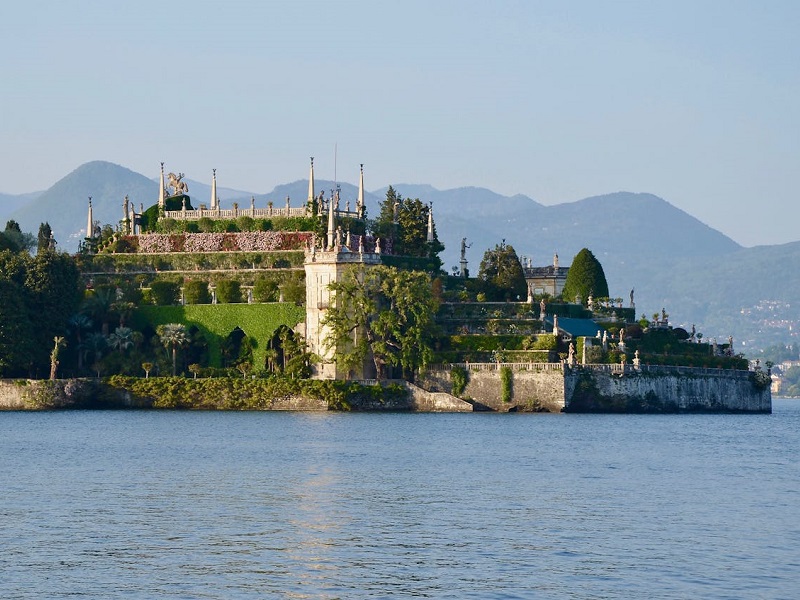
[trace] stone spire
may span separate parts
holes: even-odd
[[[315,192],[314,169],[314,158],[313,155],[310,159],[310,170],[308,192],[308,196],[307,201],[311,206],[315,200]]]
[[[160,210],[163,210],[165,205],[165,189],[164,166],[164,162],[161,162],[160,183],[159,191],[158,206]]]
[[[328,222],[328,226],[327,237],[328,235],[327,245],[329,250],[333,249],[335,245],[335,218],[334,213],[335,207],[335,203],[333,194],[329,202]]]
[[[433,216],[432,203],[430,203],[429,208],[428,216],[427,233],[427,243],[434,243],[434,235]]]
[[[92,197],[89,195],[88,204],[88,214],[87,221],[86,238],[94,238],[94,233],[92,201]]]
[[[359,218],[363,217],[364,201],[364,185],[363,166],[363,162],[360,166],[360,179],[358,196],[356,208],[356,211]]]
[[[218,207],[217,189],[216,180],[216,169],[212,169],[212,181],[211,188],[210,209],[215,211]]]
[[[130,234],[130,228],[131,222],[129,219],[129,200],[128,195],[125,195],[123,203],[123,227],[125,235]]]

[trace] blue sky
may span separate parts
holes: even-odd
[[[429,183],[440,189],[472,185],[509,195],[522,193],[549,205],[621,190],[654,193],[746,246],[800,241],[798,197],[800,145],[800,2],[666,2],[404,1],[162,2],[60,2],[29,0],[0,8],[0,165],[0,192],[19,193],[46,188],[85,161],[107,159],[155,178],[160,164],[204,182],[217,167],[219,185],[258,192],[307,176],[308,156],[315,155],[318,178],[334,178],[334,146],[338,147],[337,178],[354,183],[362,161],[368,189],[399,183]]]

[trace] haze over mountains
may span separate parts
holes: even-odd
[[[733,334],[739,350],[795,341],[800,323],[795,300],[800,294],[800,243],[746,248],[652,194],[620,192],[547,207],[524,195],[506,197],[482,188],[436,189],[428,185],[400,184],[393,186],[402,195],[432,203],[438,235],[447,248],[442,256],[446,271],[458,264],[461,239],[465,237],[471,246],[467,253],[471,275],[477,274],[484,251],[504,240],[514,246],[520,256],[532,257],[534,266],[549,265],[557,252],[562,265],[568,265],[580,248],[589,247],[604,266],[612,295],[624,298],[627,305],[629,291],[634,287],[637,314],[651,314],[665,307],[674,324],[690,327],[693,322],[708,337],[724,339]],[[85,233],[88,196],[92,196],[95,220],[116,225],[122,217],[122,201],[126,194],[137,208],[154,204],[158,196],[158,181],[112,163],[96,161],[84,164],[45,191],[21,195],[0,194],[0,221],[15,218],[24,230],[36,233],[41,222],[48,221],[61,248],[74,252]],[[218,187],[218,195],[224,208],[237,201],[241,207],[249,207],[251,196],[261,208],[269,201],[284,207],[288,195],[292,206],[302,206],[307,196],[308,180],[301,180],[277,186],[267,194]],[[187,181],[194,205],[210,203],[210,173],[208,182]],[[368,216],[375,216],[386,187],[366,194]],[[340,181],[342,202],[356,203],[357,187]],[[336,183],[317,179],[315,188],[328,196]],[[225,183],[218,173],[218,185]]]

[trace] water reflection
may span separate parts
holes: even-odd
[[[397,597],[512,598],[532,597],[791,597],[800,569],[794,556],[800,536],[800,522],[794,509],[800,490],[795,433],[800,425],[800,409],[777,401],[773,416],[564,416],[554,419],[531,415],[317,415],[254,413],[7,413],[0,416],[0,531],[5,549],[0,555],[0,596],[9,598],[122,597],[197,598],[275,597],[303,598]]]

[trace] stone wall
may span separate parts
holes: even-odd
[[[629,367],[624,370],[610,371],[572,369],[565,374],[565,403],[567,412],[736,412],[771,413],[771,394],[769,385],[756,384],[756,374],[745,371],[729,371],[715,369],[663,368],[637,370]]]
[[[756,374],[745,371],[667,367],[653,367],[636,370],[629,366],[623,369],[618,365],[600,365],[595,368],[567,368],[565,372],[555,367],[559,365],[542,366],[542,370],[537,371],[534,365],[528,365],[525,370],[512,370],[511,402],[502,402],[502,387],[499,369],[469,370],[467,386],[461,396],[473,403],[475,410],[513,411],[624,412],[740,412],[771,413],[771,395],[769,386],[758,385]],[[436,370],[427,372],[418,382],[420,386],[430,391],[452,393],[453,389],[450,371]]]
[[[28,391],[26,380],[0,380],[0,410],[21,410],[27,408],[26,396]]]
[[[468,371],[466,388],[461,396],[474,404],[474,410],[491,410],[503,412],[512,411],[535,411],[560,412],[564,407],[564,377],[562,371],[549,368],[522,370],[512,370],[511,401],[502,402],[502,387],[499,369],[491,370]],[[419,382],[422,387],[428,390],[452,394],[453,388],[449,371],[429,371]]]

